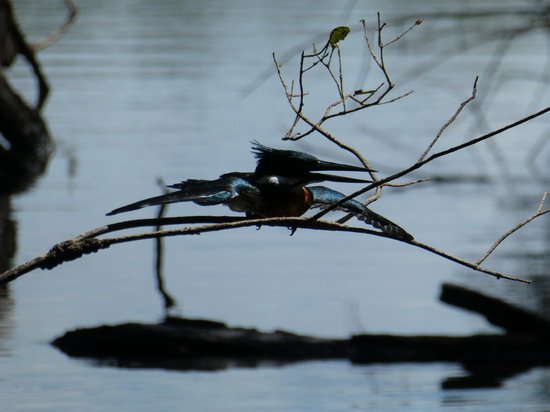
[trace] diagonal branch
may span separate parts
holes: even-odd
[[[355,192],[335,203],[313,216],[311,219],[315,220],[320,218],[329,212],[336,209],[344,203],[373,189],[408,174],[413,171],[436,159],[453,153],[486,140],[534,119],[545,114],[550,111],[550,106],[510,124],[476,138],[471,139],[464,143],[436,153],[424,160],[416,163],[406,169],[385,178],[379,180]]]

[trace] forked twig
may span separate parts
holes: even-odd
[[[377,27],[378,37],[378,54],[373,49],[365,20],[361,21],[363,25],[363,32],[369,52],[385,78],[385,82],[368,93],[358,89],[352,93],[345,93],[342,60],[340,48],[336,47],[338,52],[339,70],[338,76],[333,72],[330,66],[330,59],[327,63],[325,59],[328,55],[328,43],[320,52],[315,49],[312,54],[302,53],[300,65],[299,82],[303,85],[303,78],[306,72],[320,63],[328,72],[330,76],[336,84],[339,96],[337,100],[328,105],[322,117],[316,122],[305,120],[308,116],[304,114],[302,104],[291,106],[296,116],[290,129],[285,135],[284,140],[296,140],[301,139],[319,130],[327,120],[346,115],[374,106],[393,102],[409,95],[412,91],[406,93],[391,100],[384,100],[395,86],[390,77],[384,58],[384,48],[401,38],[419,24],[419,19],[411,27],[391,41],[384,45],[382,39],[382,31],[386,24],[381,21],[380,13],[378,13]],[[291,97],[292,93],[284,81],[281,71],[281,67],[274,53],[273,59],[287,98]],[[293,132],[298,125],[300,119],[310,127],[307,131],[300,133]],[[316,58],[315,62],[306,68],[304,61],[308,58]],[[353,108],[345,104],[348,99],[356,103]],[[333,108],[342,105],[342,110],[332,112]],[[363,99],[356,97],[362,94],[368,95]],[[301,96],[306,94],[302,89]]]

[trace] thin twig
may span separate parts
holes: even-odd
[[[346,111],[346,99],[344,95],[344,84],[343,75],[342,60],[340,47],[337,44],[337,48],[339,67],[339,80],[340,78],[339,90],[342,101],[343,110]]]
[[[417,162],[422,162],[434,146],[439,139],[446,128],[451,125],[469,102],[475,99],[477,91],[478,76],[476,76],[473,86],[471,96],[461,103],[459,107],[447,122],[441,127],[436,136],[424,152],[420,157]]]
[[[376,104],[380,106],[388,104],[393,103],[406,97],[412,94],[415,91],[410,90],[410,91],[403,93],[403,94],[391,99],[382,101],[380,101]]]
[[[334,82],[337,88],[341,101],[343,98],[340,85],[338,80],[330,67],[330,60],[327,64],[323,59],[325,57],[320,57],[317,55],[314,56],[318,59],[318,63],[321,63],[325,68]],[[300,76],[304,73],[301,71]]]
[[[38,42],[32,44],[31,48],[36,52],[48,47],[57,41],[68,29],[74,21],[78,13],[78,9],[76,5],[73,0],[65,0],[65,4],[67,8],[68,13],[64,22],[55,30],[46,37]]]
[[[391,103],[409,95],[411,91],[390,100],[384,100],[387,95],[392,91],[395,86],[390,77],[389,72],[384,60],[384,48],[403,36],[410,31],[412,27],[420,24],[418,19],[409,29],[387,44],[384,44],[382,40],[382,31],[385,26],[381,21],[380,13],[377,14],[378,50],[378,55],[373,48],[369,36],[367,28],[366,21],[362,20],[364,35],[369,52],[372,58],[383,74],[386,81],[378,87],[363,100],[357,98],[352,94],[346,94],[344,88],[344,84],[342,58],[340,49],[337,50],[339,59],[339,80],[330,67],[330,62],[325,61],[327,54],[327,45],[319,53],[314,49],[314,54],[306,54],[302,51],[299,79],[301,82],[306,71],[320,63],[326,68],[337,87],[339,95],[339,99],[327,106],[323,116],[319,121],[313,123],[307,120],[303,110],[303,105],[296,106],[292,104],[292,99],[288,99],[296,116],[290,129],[282,140],[299,140],[315,132],[319,132],[322,127],[323,123],[332,118],[347,115],[374,106],[384,104]],[[273,58],[282,84],[287,98],[293,96],[283,79],[279,64],[274,53]],[[300,119],[309,125],[309,130],[298,134],[294,132]],[[304,68],[304,58],[316,58],[316,61],[311,66]],[[350,108],[346,107],[346,100],[350,99],[357,103],[356,107]],[[341,104],[343,109],[335,113],[331,113],[332,109]],[[385,83],[387,86],[377,94]],[[305,95],[303,89],[301,95]]]
[[[303,79],[304,51],[301,55],[300,65],[299,88],[300,88],[299,101],[299,107],[297,112],[293,123],[286,135],[288,137],[292,136],[294,130],[297,126],[300,119],[299,113],[301,113],[303,109],[304,103],[304,94]],[[285,90],[288,98],[292,101],[293,96],[293,92],[291,88],[290,94]],[[294,81],[292,84],[292,89],[293,87]]]
[[[375,53],[371,43],[369,34],[368,33],[367,24],[365,19],[363,19],[359,22],[361,22],[363,26],[363,30],[365,41],[367,45],[367,47],[371,56],[375,62],[379,67],[381,66],[380,62],[378,60],[376,53]]]
[[[550,209],[543,210],[543,205],[546,197],[550,195],[550,192],[545,192],[542,197],[540,204],[536,212],[531,216],[511,229],[499,238],[488,250],[475,264],[479,265],[486,260],[501,243],[507,238],[515,232],[523,227],[533,220],[545,214],[550,212]]]
[[[398,41],[412,30],[417,26],[423,23],[423,21],[422,19],[418,19],[410,27],[392,40],[384,44],[384,48],[385,47],[394,43]]]
[[[403,183],[388,183],[384,186],[390,187],[397,188],[402,188],[407,187],[421,183],[427,182],[431,180],[430,178],[421,178],[423,179],[418,179],[411,181]]]

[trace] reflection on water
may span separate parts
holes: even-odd
[[[342,46],[350,85],[368,89],[378,79],[361,77],[364,47],[357,22],[379,10],[390,19],[411,8],[410,2],[350,2],[345,14],[330,2],[231,2],[166,0],[160,3],[136,0],[121,2],[95,0],[82,2],[76,24],[60,41],[40,54],[53,91],[45,111],[49,124],[61,146],[44,179],[31,191],[14,199],[14,215],[19,227],[18,263],[42,253],[52,244],[109,221],[103,214],[118,205],[159,193],[154,179],[161,175],[169,184],[190,177],[211,179],[227,170],[249,170],[253,165],[248,146],[252,138],[276,147],[291,147],[279,140],[289,127],[290,113],[274,75],[243,99],[243,91],[271,65],[271,52],[283,53],[336,26],[348,23],[353,29]],[[205,410],[412,410],[446,408],[481,410],[492,408],[544,408],[548,401],[548,369],[540,368],[510,379],[502,389],[443,391],[439,385],[449,377],[467,373],[453,364],[351,366],[346,362],[312,362],[287,366],[229,370],[218,373],[146,371],[101,368],[66,358],[47,344],[53,337],[76,327],[135,320],[154,321],[162,315],[162,306],[154,292],[152,245],[144,242],[114,248],[44,273],[28,274],[9,287],[9,315],[0,320],[2,329],[13,328],[1,338],[9,356],[1,356],[2,401],[24,410],[112,409],[113,403],[126,410],[176,409]],[[435,296],[443,280],[461,281],[546,313],[549,242],[548,219],[544,216],[507,240],[487,263],[496,270],[524,275],[537,281],[532,287],[501,282],[465,271],[437,258],[390,242],[300,231],[290,238],[285,230],[241,230],[166,242],[166,285],[188,316],[219,319],[230,324],[269,330],[280,328],[325,336],[346,336],[360,328],[368,332],[464,334],[492,331],[483,321],[438,305]],[[383,176],[415,161],[439,128],[470,93],[474,77],[480,75],[479,91],[485,124],[467,110],[438,144],[444,148],[521,117],[548,101],[548,87],[539,80],[545,71],[548,34],[543,28],[515,36],[503,54],[499,78],[488,82],[491,58],[499,51],[498,41],[463,49],[455,47],[453,31],[471,33],[476,26],[502,28],[516,21],[513,14],[462,25],[451,17],[429,18],[386,56],[396,83],[447,50],[446,55],[396,92],[415,91],[411,97],[329,126],[331,130],[368,155]],[[489,178],[487,183],[438,184],[387,192],[373,208],[397,220],[420,240],[474,260],[500,235],[534,212],[548,183],[533,179],[525,158],[544,132],[544,118],[501,136],[495,149],[486,144],[431,165],[418,177],[480,175]],[[22,27],[32,40],[40,38],[63,19],[63,3],[19,0],[15,4]],[[321,139],[313,137],[292,147],[339,161],[350,160]],[[34,86],[21,65],[9,73],[13,82],[31,95]],[[537,163],[548,176],[549,145],[540,147]],[[191,205],[173,205],[169,215],[201,213]],[[430,4],[448,11],[464,10],[460,3]],[[77,174],[68,173],[75,159],[63,153],[77,153]],[[290,77],[297,70],[292,60],[284,65]],[[497,2],[500,8],[518,7],[515,1]],[[141,211],[135,217],[151,216],[155,212]],[[310,88],[323,79],[311,78]],[[536,104],[534,90],[542,97]]]
[[[15,255],[16,251],[16,225],[12,218],[11,202],[9,196],[0,196],[0,273],[12,267],[11,262]],[[8,356],[10,354],[8,342],[12,339],[12,335],[14,326],[13,309],[14,301],[11,296],[9,286],[3,284],[0,288],[0,357]]]
[[[11,356],[11,352],[9,348],[9,343],[12,338],[13,340],[13,332],[15,320],[13,316],[13,312],[14,300],[11,298],[8,287],[0,287],[0,323],[2,327],[0,331],[0,358],[7,356]]]

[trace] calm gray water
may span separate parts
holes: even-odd
[[[55,243],[115,219],[103,215],[115,207],[159,193],[155,178],[174,183],[189,177],[213,178],[225,171],[252,169],[254,161],[248,149],[253,138],[272,146],[307,150],[335,161],[353,161],[316,135],[293,145],[279,141],[293,119],[273,69],[272,51],[284,58],[315,40],[320,43],[332,28],[346,23],[353,30],[342,45],[349,88],[373,88],[380,81],[372,67],[367,82],[361,82],[365,49],[358,20],[366,17],[374,28],[377,10],[391,22],[388,39],[422,16],[426,20],[385,56],[399,93],[415,90],[408,98],[329,124],[333,132],[365,153],[383,176],[413,163],[460,102],[470,95],[474,76],[480,75],[477,100],[447,132],[438,147],[447,147],[541,109],[549,104],[548,84],[539,81],[547,71],[548,30],[532,29],[509,39],[494,30],[520,28],[527,21],[518,13],[462,21],[427,13],[471,10],[460,2],[400,1],[295,1],[81,1],[79,18],[64,38],[38,55],[53,89],[44,113],[59,147],[45,176],[30,190],[13,199],[14,218],[19,223],[17,264],[43,253]],[[155,292],[151,241],[118,246],[46,272],[31,273],[14,282],[0,304],[0,402],[3,410],[28,411],[133,411],[167,410],[228,411],[475,410],[550,410],[550,370],[540,367],[506,381],[502,388],[446,391],[439,385],[447,378],[466,374],[458,364],[409,364],[358,366],[336,361],[230,369],[215,373],[117,369],[67,357],[48,344],[67,329],[128,321],[156,321],[163,316],[160,298]],[[233,325],[342,337],[358,332],[456,335],[496,331],[479,318],[437,303],[440,284],[447,281],[468,285],[548,314],[550,232],[548,219],[542,219],[509,239],[487,263],[491,268],[535,279],[534,285],[513,284],[474,273],[424,252],[383,239],[299,231],[291,238],[287,229],[246,229],[186,238],[174,238],[166,242],[166,280],[183,316],[215,318]],[[427,184],[403,190],[389,190],[373,208],[403,225],[419,240],[469,259],[475,259],[501,234],[535,211],[548,183],[536,177],[548,177],[550,149],[546,144],[536,160],[540,172],[534,173],[529,151],[548,134],[548,116],[500,136],[495,145],[486,144],[444,159],[417,173],[415,177],[468,176],[489,178],[487,183]],[[62,1],[18,0],[14,3],[21,25],[32,41],[45,36],[64,16]],[[321,75],[312,75],[307,86],[320,94],[310,105],[313,112],[323,107],[318,101],[335,97],[322,89],[329,81]],[[22,63],[10,72],[11,79],[32,99],[34,85]],[[533,4],[523,1],[483,2],[483,9],[515,10]],[[193,204],[171,206],[170,215],[206,212]],[[288,82],[298,71],[295,54],[284,66]],[[151,217],[156,211],[146,208],[131,217]],[[412,16],[403,22],[397,20],[405,11]]]

